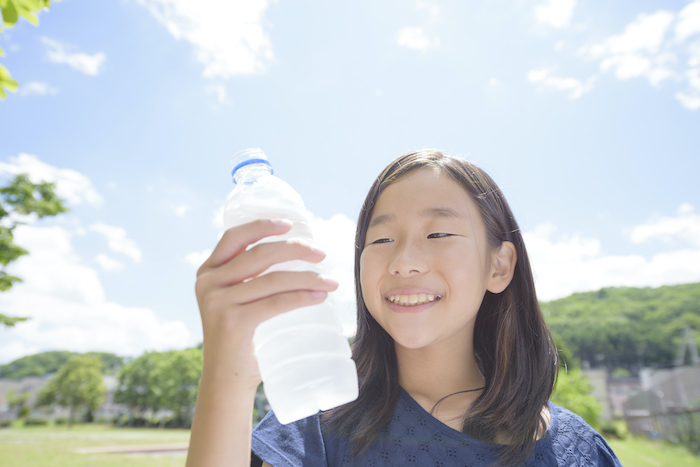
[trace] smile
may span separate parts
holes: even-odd
[[[413,294],[411,295],[392,295],[386,298],[392,303],[404,306],[412,306],[419,305],[439,300],[443,297],[441,295],[419,294]]]

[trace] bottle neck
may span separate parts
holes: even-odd
[[[260,178],[273,173],[272,168],[269,164],[263,163],[252,163],[239,168],[233,172],[233,183],[239,185],[249,185],[255,183]]]

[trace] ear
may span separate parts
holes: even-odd
[[[502,243],[498,251],[493,254],[491,265],[491,270],[487,290],[495,294],[503,292],[510,283],[513,277],[515,268],[517,261],[517,252],[513,243],[507,241]]]

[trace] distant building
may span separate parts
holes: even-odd
[[[0,421],[17,419],[18,413],[18,408],[9,408],[8,397],[8,392],[13,391],[18,396],[24,393],[29,393],[29,397],[25,405],[31,408],[33,415],[38,415],[43,418],[49,418],[68,417],[68,409],[60,409],[50,414],[34,409],[38,397],[38,393],[44,386],[55,374],[48,375],[26,377],[18,380],[4,379],[0,379]],[[103,381],[107,389],[105,396],[105,400],[94,414],[95,418],[112,420],[116,415],[127,410],[123,404],[114,404],[114,395],[117,388],[118,382],[115,376],[111,375],[103,375]]]
[[[666,369],[659,369],[645,368],[640,372],[641,388],[630,393],[629,399],[624,408],[624,412],[630,432],[636,435],[661,436],[668,431],[673,430],[678,421],[689,414],[700,412],[700,366],[683,366]]]
[[[612,413],[609,395],[608,380],[608,371],[604,368],[598,368],[594,369],[586,369],[582,370],[582,374],[589,379],[590,384],[592,388],[591,395],[597,400],[601,407],[601,411],[600,416],[601,420],[607,421],[612,419]]]
[[[36,403],[38,394],[40,390],[53,375],[47,375],[45,376],[36,376],[26,377],[18,380],[0,379],[0,420],[12,420],[17,418],[18,408],[9,408],[8,397],[8,392],[13,391],[17,397],[24,393],[28,393],[29,397],[25,405],[32,408]]]
[[[624,408],[629,398],[629,394],[642,388],[640,378],[636,377],[628,377],[624,378],[607,378],[608,387],[609,401],[613,416],[617,418],[622,418],[624,415]]]

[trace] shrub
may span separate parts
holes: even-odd
[[[46,419],[38,418],[26,417],[28,418],[25,421],[25,426],[45,426],[49,423]]]

